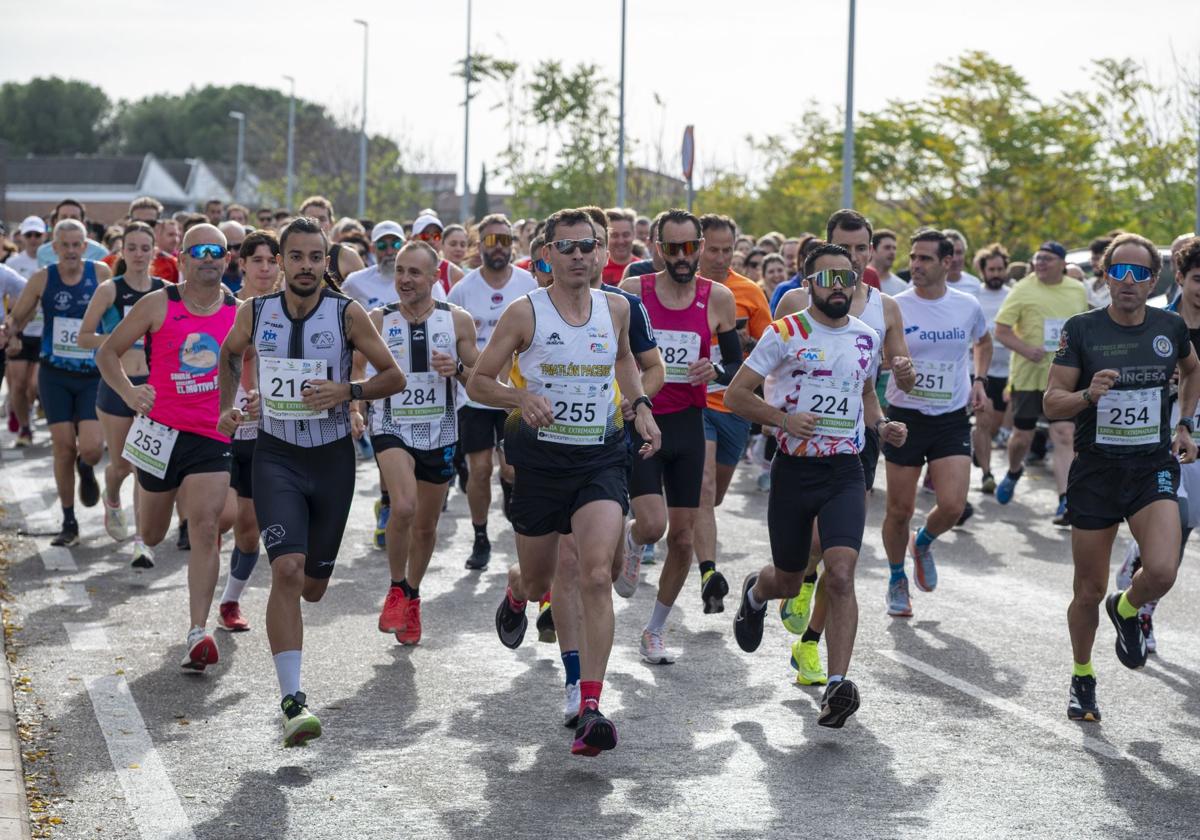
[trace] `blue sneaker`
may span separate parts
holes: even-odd
[[[643,545],[642,560],[642,565],[650,565],[656,562],[655,548],[655,544],[649,544],[644,546]]]
[[[925,592],[933,592],[937,585],[937,573],[932,550],[932,545],[918,546],[916,539],[916,531],[910,537],[909,551],[914,561],[914,579],[918,589]]]
[[[1016,485],[1021,477],[1013,478],[1007,472],[1005,476],[996,487],[995,495],[996,499],[1000,504],[1005,505],[1009,503],[1012,499],[1014,494]]]
[[[382,500],[376,500],[374,508],[376,519],[376,524],[374,532],[374,542],[376,547],[380,549],[386,549],[386,528],[390,515],[390,505],[383,505]]]

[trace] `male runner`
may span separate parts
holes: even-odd
[[[887,229],[881,229],[874,232],[871,239],[871,255],[870,264],[879,275],[880,291],[890,296],[898,294],[908,288],[908,283],[892,272],[897,251],[897,236],[895,232]]]
[[[209,224],[218,227],[224,218],[224,204],[221,199],[213,198],[205,202],[204,209],[204,213]]]
[[[40,305],[30,323],[26,324],[14,345],[18,349],[7,348],[5,374],[8,385],[11,416],[16,416],[18,431],[15,446],[24,447],[32,445],[31,406],[37,395],[37,371],[42,339],[44,321]],[[37,216],[29,216],[22,221],[18,231],[23,249],[6,260],[5,265],[27,281],[39,270],[37,253],[44,240],[47,230],[45,221]],[[9,300],[10,310],[19,297],[19,293]]]
[[[418,644],[422,632],[419,588],[432,555],[447,485],[455,475],[454,454],[458,438],[457,417],[458,384],[465,383],[478,354],[472,317],[464,310],[432,297],[432,289],[438,285],[440,256],[432,246],[418,239],[405,244],[395,258],[395,285],[399,300],[370,311],[370,317],[406,378],[405,390],[370,404],[369,425],[376,460],[389,488],[391,507],[386,540],[391,583],[377,624],[381,632],[392,633],[401,644]]]
[[[50,217],[50,225],[52,229],[62,220],[77,220],[84,228],[86,237],[86,209],[82,203],[72,198],[67,198],[60,201],[56,206]],[[87,261],[101,262],[109,251],[100,243],[90,238],[85,238],[85,248],[81,258]],[[40,245],[37,251],[38,267],[43,268],[60,260],[53,241],[51,240]]]
[[[839,729],[860,704],[856,684],[846,679],[857,623],[854,571],[865,525],[865,487],[860,453],[865,443],[865,425],[870,423],[889,445],[903,444],[907,432],[902,424],[889,422],[879,408],[872,377],[879,364],[880,338],[874,328],[850,315],[852,290],[860,282],[845,247],[824,244],[810,253],[803,265],[813,304],[802,312],[774,322],[726,392],[726,401],[745,416],[776,428],[779,450],[773,460],[768,519],[773,563],[746,577],[733,631],[741,649],[752,653],[761,643],[767,600],[793,597],[799,592],[808,567],[814,522],[818,524],[831,623],[828,642],[830,673],[817,723]],[[767,398],[758,397],[754,390],[765,385]]]
[[[437,270],[438,284],[443,294],[448,294],[451,288],[463,278],[464,274],[463,270],[447,259],[442,256],[443,234],[443,225],[435,215],[425,214],[420,216],[413,222],[411,238],[428,243],[439,254],[439,261]]]
[[[627,266],[636,260],[632,250],[635,234],[636,212],[622,208],[611,208],[606,211],[608,219],[609,241],[608,245],[609,257],[603,269],[602,279],[605,284],[615,286],[619,284]]]
[[[665,267],[664,271],[629,278],[621,285],[624,291],[639,295],[651,322],[665,368],[665,383],[655,396],[654,416],[666,445],[650,459],[634,459],[628,488],[633,514],[625,529],[622,571],[615,584],[620,596],[630,598],[638,585],[643,546],[655,544],[667,533],[668,551],[660,576],[657,597],[649,620],[641,634],[640,655],[651,664],[669,664],[676,659],[663,642],[666,621],[692,566],[695,525],[704,471],[706,449],[703,412],[707,402],[707,384],[713,380],[728,385],[742,360],[741,346],[735,326],[736,308],[733,294],[727,287],[696,275],[704,245],[699,220],[687,210],[668,210],[655,221],[659,239],[654,245]],[[718,340],[722,365],[721,369],[709,359],[714,337]]]
[[[329,272],[339,284],[343,284],[353,273],[363,270],[366,266],[354,248],[335,242],[331,242],[329,253]],[[333,236],[335,214],[333,204],[322,195],[314,195],[304,199],[299,209],[300,216],[306,216],[316,220],[324,233],[328,236]],[[360,304],[369,310],[375,305],[368,305],[359,299]],[[386,279],[390,280],[391,272],[389,271]]]
[[[971,467],[970,423],[966,412],[968,402],[977,410],[986,404],[984,385],[992,354],[991,338],[980,306],[975,296],[947,288],[945,279],[955,250],[951,240],[938,230],[924,229],[910,239],[911,288],[893,298],[900,307],[916,379],[915,387],[906,394],[893,377],[887,391],[890,418],[905,423],[908,433],[906,443],[883,445],[887,474],[887,506],[881,534],[891,573],[886,596],[888,615],[906,617],[912,614],[905,564],[906,548],[913,557],[917,587],[931,593],[938,584],[931,543],[958,522],[966,503]],[[925,525],[912,534],[909,530],[921,468],[927,464],[935,488],[937,505],[927,514]],[[968,371],[973,346],[974,378]]]
[[[628,457],[618,396],[631,401],[636,432],[647,442],[638,454],[648,458],[662,442],[628,345],[629,305],[623,298],[588,287],[596,259],[595,229],[586,212],[562,209],[547,220],[543,256],[553,264],[554,284],[531,293],[503,314],[467,386],[471,398],[511,410],[505,429],[506,451],[518,474],[511,503],[519,564],[509,570],[508,589],[496,613],[496,627],[502,643],[513,649],[521,644],[527,624],[525,605],[550,589],[556,567],[559,534],[574,533],[580,560],[580,590],[584,628],[581,655],[581,708],[572,753],[593,756],[616,746],[617,729],[598,709],[613,633],[610,571],[627,505],[625,469]],[[499,381],[510,362],[513,386]]]
[[[99,503],[100,491],[93,468],[103,455],[103,434],[96,416],[96,396],[100,378],[94,359],[95,351],[78,346],[78,334],[87,306],[98,285],[111,277],[111,271],[103,263],[85,259],[86,229],[81,221],[67,218],[55,224],[52,243],[57,261],[33,273],[0,330],[0,337],[8,342],[8,352],[18,353],[22,344],[16,338],[33,317],[36,308],[41,310],[45,324],[41,342],[38,391],[51,436],[55,480],[63,513],[63,525],[50,544],[57,546],[73,546],[79,543],[79,526],[74,514],[75,471],[80,475],[80,500],[87,508]]]
[[[1068,317],[1089,310],[1086,292],[1081,282],[1065,274],[1065,248],[1057,242],[1044,242],[1033,257],[1034,274],[1016,283],[996,316],[996,340],[1012,351],[1010,383],[1014,417],[1014,430],[1007,444],[1008,472],[996,488],[996,500],[1007,505],[1012,499],[1042,411],[1042,401],[1053,353],[1057,351],[1061,329]],[[1053,469],[1059,500],[1054,525],[1070,525],[1066,496],[1067,477],[1073,458],[1073,424],[1069,417],[1049,424],[1049,436],[1054,445]]]
[[[285,280],[283,291],[254,299],[239,308],[236,321],[220,350],[220,427],[229,434],[244,417],[234,404],[246,350],[253,347],[257,357],[260,416],[253,466],[254,505],[273,576],[266,617],[267,631],[282,696],[285,747],[301,745],[321,734],[320,721],[309,711],[301,683],[303,629],[300,601],[318,602],[327,590],[353,498],[356,462],[351,436],[349,400],[379,399],[401,391],[406,380],[360,304],[326,286],[329,240],[315,220],[300,216],[281,231],[279,257]],[[366,382],[351,382],[351,356],[356,349],[379,371]]]
[[[1099,721],[1095,672],[1091,659],[1101,600],[1116,630],[1116,655],[1125,667],[1139,668],[1146,662],[1146,641],[1137,615],[1140,607],[1165,595],[1175,583],[1181,540],[1177,493],[1181,465],[1196,461],[1197,448],[1191,436],[1200,388],[1200,369],[1187,324],[1179,315],[1145,306],[1162,266],[1161,256],[1153,243],[1135,234],[1116,235],[1103,257],[1112,302],[1107,307],[1071,317],[1064,325],[1045,393],[1044,408],[1049,419],[1075,418],[1075,456],[1068,485],[1068,507],[1071,512],[1074,595],[1067,613],[1074,664],[1067,713],[1072,720]],[[1126,590],[1104,597],[1112,545],[1122,520],[1126,521],[1141,548],[1141,565]],[[1179,421],[1171,435],[1170,381],[1179,369]]]
[[[748,442],[750,423],[725,408],[723,400],[724,385],[715,379],[708,384],[707,406],[703,409],[706,444],[705,465],[700,504],[693,540],[701,577],[701,596],[705,613],[723,612],[723,599],[729,590],[727,581],[716,568],[717,536],[715,508],[721,504]],[[744,351],[748,351],[771,322],[766,296],[756,284],[731,270],[730,265],[737,233],[734,221],[726,216],[707,214],[700,217],[704,247],[700,255],[699,275],[724,286],[734,294],[736,312],[735,324]]]
[[[994,340],[994,348],[985,386],[988,404],[983,410],[975,412],[975,425],[972,435],[973,459],[983,472],[981,491],[986,494],[996,493],[997,485],[991,469],[992,440],[1002,425],[1010,398],[1006,395],[1009,379],[1011,350]],[[983,286],[976,294],[992,335],[995,340],[995,319],[1011,290],[1007,280],[1009,255],[1002,245],[994,243],[977,252],[973,262],[983,281]]]
[[[503,214],[493,214],[483,218],[477,227],[482,265],[469,273],[453,287],[447,297],[447,301],[466,310],[474,320],[478,347],[482,351],[506,308],[514,301],[539,287],[530,273],[511,264],[513,237],[511,224]],[[459,408],[459,440],[468,464],[467,496],[474,536],[472,551],[465,565],[468,570],[484,570],[490,561],[491,545],[487,532],[488,514],[491,502],[491,479],[494,467],[493,452],[503,443],[506,412],[473,399],[468,395],[466,403]],[[512,485],[505,474],[508,470],[501,452],[501,486],[507,514]]]
[[[188,559],[189,630],[182,668],[199,672],[219,661],[215,640],[205,629],[219,573],[219,520],[229,487],[231,450],[228,434],[218,430],[217,355],[236,313],[236,301],[219,283],[228,257],[223,234],[211,224],[192,226],[184,240],[180,260],[183,282],[146,294],[129,310],[97,352],[97,363],[107,383],[137,415],[121,454],[136,465],[141,494],[137,525],[147,546],[154,548],[167,533],[178,494],[182,514],[188,521],[191,549]],[[144,338],[149,372],[146,384],[134,385],[122,364],[122,357]]]
[[[949,239],[953,246],[953,252],[949,269],[945,279],[947,287],[973,295],[977,293],[982,286],[981,280],[964,270],[967,247],[967,241],[964,235],[959,231],[948,227],[941,232]]]

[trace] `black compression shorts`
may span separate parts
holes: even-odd
[[[858,456],[846,454],[827,457],[794,457],[778,452],[772,462],[770,492],[767,517],[773,564],[783,572],[802,573],[808,566],[814,521],[818,524],[822,551],[839,546],[860,550],[865,526],[865,489],[861,462]]]
[[[627,425],[631,438],[631,463],[629,481],[629,496],[657,495],[665,492],[668,507],[699,508],[706,449],[702,408],[688,407],[682,411],[654,416],[662,435],[662,447],[652,458],[645,459],[637,454],[644,441],[634,431],[631,424]]]

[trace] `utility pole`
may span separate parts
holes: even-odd
[[[851,207],[853,203],[854,148],[853,106],[855,23],[856,0],[849,0],[849,34],[847,64],[847,81],[845,111],[845,125],[842,170],[842,207],[847,208]]]
[[[290,213],[293,209],[294,195],[294,140],[295,118],[295,78],[289,75],[283,75],[284,79],[290,82],[291,87],[289,100],[287,144],[287,155],[286,194],[285,207]]]
[[[616,205],[623,208],[626,203],[625,135],[625,98],[626,76],[626,14],[627,0],[621,0],[620,76],[619,91],[619,118]]]
[[[237,132],[235,178],[232,192],[234,202],[239,201],[241,189],[244,177],[244,156],[245,116],[243,112],[237,111],[229,111],[229,117],[237,121],[238,125]]]
[[[469,116],[471,92],[470,85],[472,74],[472,58],[471,54],[472,42],[471,36],[472,14],[472,0],[467,0],[466,53],[464,64],[464,84],[465,88],[464,105],[463,175],[463,181],[460,205],[460,222],[465,225],[468,219],[470,210],[469,203],[470,192],[468,184],[469,174],[468,170],[469,162]]]
[[[355,23],[363,27],[364,48],[363,57],[363,73],[362,114],[359,165],[358,217],[363,218],[366,214],[366,178],[368,145],[366,124],[367,118],[368,60],[368,43],[369,25],[367,21],[360,19],[355,19]]]

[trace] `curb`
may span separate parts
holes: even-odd
[[[7,656],[0,652],[0,840],[31,840],[30,814],[26,797],[20,739],[18,734],[11,674]],[[7,649],[7,634],[4,642]]]

